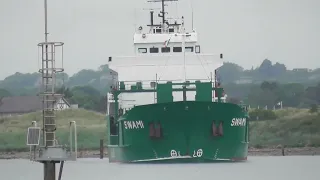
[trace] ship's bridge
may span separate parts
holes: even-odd
[[[185,45],[185,52],[188,53],[200,53],[200,47],[197,43],[197,34],[195,31],[188,33],[184,34],[172,31],[173,32],[166,32],[164,33],[160,31],[157,31],[157,29],[152,29],[154,30],[150,33],[146,33],[138,32],[134,34],[134,43],[135,53],[138,55],[154,54],[165,53],[165,54],[172,53],[176,54],[178,53],[182,53],[183,51],[182,46],[183,38],[186,38],[184,39]]]

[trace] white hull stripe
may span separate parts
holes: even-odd
[[[166,160],[181,159],[189,159],[194,157],[188,156],[178,156],[176,157],[171,157],[159,158],[149,159],[139,160],[129,161],[132,162],[142,162],[157,161]],[[217,158],[218,159],[213,159],[211,160],[226,161],[231,161],[231,159],[227,159]]]

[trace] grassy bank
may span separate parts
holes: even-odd
[[[277,119],[275,120],[254,121],[250,122],[250,146],[257,147],[284,145],[293,147],[310,146],[320,146],[320,115],[316,113],[311,115],[306,109],[285,109],[275,111]],[[57,123],[58,127],[57,134],[59,138],[58,140],[60,144],[67,144],[69,133],[68,126],[70,121],[77,121],[78,137],[78,147],[82,149],[97,149],[99,146],[99,139],[106,139],[106,126],[105,115],[98,113],[81,109],[76,110],[69,110],[57,112]],[[2,119],[0,119],[0,151],[18,151],[27,150],[26,139],[27,128],[30,126],[32,121],[37,121],[40,126],[41,124],[41,113],[37,112],[21,116]]]
[[[290,147],[318,146],[320,146],[320,113],[309,113],[309,109],[296,109],[290,108],[288,109],[276,110],[275,113],[278,118],[274,120],[254,121],[250,122],[250,145],[254,147],[275,146],[280,145],[284,145]]]
[[[100,139],[105,139],[106,126],[105,115],[103,114],[85,110],[81,109],[77,109],[73,110],[69,110],[57,112],[57,116],[56,121],[58,127],[57,130],[57,135],[59,144],[67,144],[69,135],[69,121],[76,121],[77,125],[78,139],[78,147],[85,149],[90,149],[98,147]],[[31,126],[31,121],[36,121],[40,127],[42,124],[42,117],[40,112],[35,112],[37,113],[32,113],[21,116],[0,119],[0,151],[9,151],[13,150],[18,151],[22,151],[29,148],[26,145],[26,140],[27,128]]]

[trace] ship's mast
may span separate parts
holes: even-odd
[[[184,62],[183,72],[184,82],[186,82],[186,74],[185,49],[185,39],[187,35],[185,31],[184,23],[184,19],[182,16],[182,23],[180,24],[179,25],[176,21],[174,24],[170,24],[166,19],[165,13],[166,15],[165,6],[166,6],[165,3],[167,1],[179,1],[177,0],[150,0],[147,2],[161,2],[161,9],[160,14],[157,15],[162,18],[162,24],[156,24],[152,23],[154,22],[153,16],[154,12],[153,10],[150,11],[150,15],[151,19],[150,22],[151,24],[147,26],[151,26],[151,28],[155,27],[161,27],[164,31],[165,27],[164,25],[166,24],[169,26],[182,26],[182,30],[180,35],[182,36],[182,50]]]
[[[174,24],[169,24],[166,18],[166,17],[165,13],[166,15],[165,6],[166,6],[165,2],[170,2],[177,1],[179,0],[150,0],[147,2],[161,2],[161,10],[159,14],[158,13],[158,17],[161,17],[162,19],[162,23],[160,24],[155,24],[151,23],[151,24],[147,26],[155,26],[162,27],[164,30],[164,25],[167,24],[169,26],[177,26],[181,25],[176,23]],[[153,12],[151,12],[151,22],[153,22]]]
[[[161,17],[162,17],[162,24],[165,24],[166,23],[165,14],[165,6],[164,2],[165,0],[160,1],[162,2],[162,10],[163,11],[159,12],[163,14],[158,16]]]
[[[185,53],[185,42],[186,44],[185,40],[187,33],[186,35],[184,24],[184,17],[182,17],[182,48],[184,63],[184,68],[183,72],[184,74],[183,73],[184,80],[184,84],[186,81],[186,68]]]
[[[47,21],[47,0],[45,0],[44,3],[44,9],[45,13],[44,11],[45,21],[45,43],[49,42],[48,41],[48,36]]]

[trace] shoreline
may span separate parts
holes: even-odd
[[[305,156],[303,155],[310,156],[315,156],[320,155],[320,147],[296,147],[294,148],[283,148],[285,149],[279,148],[249,148],[248,152],[248,156],[283,156],[283,152],[285,156]],[[18,152],[12,151],[10,152],[0,152],[0,160],[3,159],[29,159],[30,157],[30,153],[28,152]],[[79,150],[78,153],[78,158],[100,158],[100,151],[98,150]],[[105,148],[104,158],[108,158],[108,155]]]

